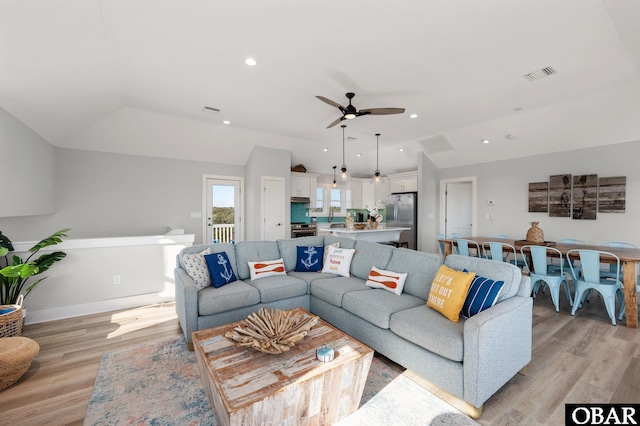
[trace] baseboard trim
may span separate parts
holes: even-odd
[[[33,311],[28,309],[25,319],[25,325],[34,324],[51,321],[76,317],[86,315],[136,307],[152,304],[174,301],[175,297],[168,297],[162,293],[152,293],[146,294],[81,304]]]

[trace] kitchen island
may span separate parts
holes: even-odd
[[[400,233],[403,231],[412,229],[407,227],[380,227],[376,229],[358,229],[336,228],[328,229],[334,236],[359,240],[363,240],[373,242],[378,242],[397,241],[400,237]]]

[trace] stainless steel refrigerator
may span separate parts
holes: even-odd
[[[410,249],[417,249],[417,224],[418,220],[417,209],[417,192],[409,192],[405,193],[394,193],[388,196],[386,202],[386,227],[408,227],[412,229],[406,231],[402,231],[399,239],[401,242],[405,241]]]

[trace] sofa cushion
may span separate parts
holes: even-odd
[[[473,273],[454,270],[444,265],[442,265],[439,269],[433,282],[431,288],[427,302],[427,306],[439,312],[452,321],[459,322],[460,313],[467,295],[469,287],[475,275]]]
[[[264,278],[257,280],[248,282],[248,284],[257,289],[260,295],[260,302],[265,303],[307,294],[308,292],[308,285],[306,281],[292,276],[284,275],[278,275]]]
[[[337,248],[331,245],[328,248],[328,254],[322,269],[322,273],[330,273],[346,277],[350,277],[350,266],[356,249]]]
[[[252,281],[278,275],[286,275],[283,259],[281,258],[274,260],[261,260],[254,262],[249,261],[248,263],[250,271],[250,277]]]
[[[287,275],[302,279],[308,283],[312,283],[312,282],[320,279],[333,278],[337,275],[328,273],[316,272],[300,272],[292,271],[287,273]]]
[[[249,261],[253,262],[267,260],[276,260],[281,258],[277,242],[273,241],[242,241],[235,244],[236,259],[237,267],[237,275],[239,280],[245,280],[250,278],[250,271],[248,263]]]
[[[333,244],[337,242],[341,248],[355,248],[356,240],[348,238],[341,237],[337,237],[332,235],[328,235],[324,237],[324,242],[325,246]]]
[[[424,300],[407,294],[397,295],[390,294],[388,291],[380,289],[373,289],[366,291],[354,291],[344,294],[342,301],[342,308],[383,329],[389,329],[390,318],[393,313],[418,306],[424,305]]]
[[[218,288],[229,283],[238,280],[230,263],[228,256],[225,252],[219,252],[221,253],[209,254],[204,256],[211,278],[214,287]]]
[[[303,237],[292,239],[277,240],[277,243],[280,254],[284,261],[286,272],[295,270],[297,259],[297,246],[324,246],[324,237],[320,236],[309,236],[307,237]]]
[[[323,262],[324,246],[297,246],[297,260],[295,270],[297,272],[316,272],[322,270]]]
[[[438,269],[443,263],[443,256],[407,249],[397,248],[393,250],[391,258],[386,267],[386,269],[398,272],[408,273],[403,292],[427,300],[431,285]]]
[[[509,263],[458,255],[449,255],[445,260],[445,265],[453,269],[460,270],[466,269],[471,272],[495,280],[504,281],[505,285],[499,295],[497,303],[505,299],[512,297],[516,295],[522,279],[522,273],[519,268]]]
[[[351,265],[351,273],[356,277],[366,280],[368,277],[372,266],[382,269],[386,269],[387,264],[389,261],[394,250],[392,246],[365,241],[361,241],[357,240],[355,246],[356,252]]]
[[[401,294],[407,277],[407,273],[399,273],[392,271],[379,269],[373,266],[365,284],[370,287],[382,289],[393,293],[397,295]]]
[[[311,295],[328,303],[341,308],[343,299],[344,294],[353,291],[371,290],[371,288],[365,285],[365,281],[354,277],[336,277],[334,278],[314,280],[310,285],[310,291]]]
[[[390,320],[390,330],[399,336],[411,342],[432,352],[456,362],[462,362],[464,353],[464,319],[459,322],[450,321],[439,313],[423,304],[423,305],[393,313]]]
[[[212,287],[208,287],[198,292],[198,316],[212,315],[240,308],[257,304],[260,302],[260,295],[258,290],[250,285],[242,281],[236,281],[219,288]]]

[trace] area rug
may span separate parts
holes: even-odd
[[[200,380],[195,353],[188,350],[183,336],[151,342],[143,345],[107,353],[103,355],[89,405],[84,420],[84,425],[217,425]],[[342,421],[339,425],[425,425],[429,424],[472,425],[477,423],[403,375],[399,369],[387,361],[374,357],[359,410]]]

